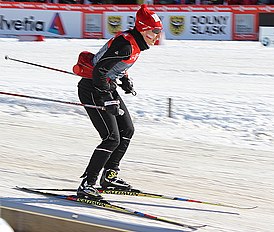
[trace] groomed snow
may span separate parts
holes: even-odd
[[[113,203],[190,224],[208,224],[198,231],[248,232],[253,231],[268,232],[273,231],[274,221],[274,191],[273,146],[274,124],[274,49],[264,47],[258,42],[212,41],[165,41],[165,45],[153,47],[142,53],[139,59],[128,72],[133,79],[137,96],[127,95],[120,91],[131,113],[136,128],[135,135],[121,166],[120,175],[135,187],[148,191],[206,201],[227,203],[245,206],[259,206],[252,210],[241,210],[203,204],[170,201],[157,199],[107,196]],[[85,208],[65,203],[53,204],[39,202],[40,196],[19,192],[11,188],[17,185],[33,187],[77,187],[80,181],[79,177],[85,169],[93,150],[100,140],[81,106],[73,106],[0,95],[0,129],[1,133],[0,174],[0,201],[22,201],[28,204],[60,209],[106,218],[124,219],[128,222],[149,225],[151,221],[126,215],[118,216],[114,213],[92,208]],[[4,59],[5,55],[18,59],[69,71],[76,62],[79,52],[86,50],[96,52],[107,40],[68,40],[48,39],[44,42],[19,42],[15,39],[0,38],[0,86],[1,92],[10,92],[74,102],[79,102],[77,95],[77,77]],[[175,226],[153,222],[153,225],[164,228],[179,229]],[[168,98],[172,99],[172,118],[168,118]]]

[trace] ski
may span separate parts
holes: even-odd
[[[215,206],[227,207],[230,208],[247,210],[248,209],[254,209],[258,207],[259,206],[240,206],[231,204],[221,203],[217,203],[205,201],[203,201],[187,198],[169,196],[160,194],[145,192],[141,191],[137,189],[125,190],[121,190],[107,189],[97,188],[98,191],[102,194],[108,194],[123,195],[141,197],[145,197],[156,198],[173,200],[180,201],[195,203],[204,204]],[[77,190],[78,189],[60,188],[61,189],[55,188],[38,188],[36,190],[58,191],[69,191],[76,192]]]
[[[37,189],[28,188],[24,187],[20,187],[16,186],[15,189],[26,192],[30,193],[37,194],[49,197],[54,197],[54,198],[66,200],[89,205],[113,211],[115,212],[126,213],[140,217],[142,217],[150,219],[167,223],[179,226],[194,231],[198,229],[207,226],[205,225],[198,225],[194,226],[182,223],[165,218],[156,216],[138,211],[127,208],[114,204],[113,204],[106,200],[95,200],[84,198],[79,197],[75,195],[66,195],[48,192],[41,191]]]

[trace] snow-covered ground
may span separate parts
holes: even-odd
[[[201,231],[247,232],[252,231],[268,232],[273,231],[274,221],[274,159],[273,155],[274,127],[274,49],[264,47],[258,42],[204,41],[165,41],[165,45],[153,47],[142,53],[139,59],[129,71],[129,75],[133,78],[137,96],[127,95],[121,92],[132,116],[136,130],[132,143],[123,161],[120,175],[138,188],[168,195],[185,197],[198,200],[228,203],[244,206],[259,206],[252,210],[239,210],[202,204],[153,199],[107,196],[117,204],[191,224],[208,224]],[[85,168],[92,152],[100,140],[82,107],[66,105],[0,95],[0,150],[0,180],[1,200],[25,201],[29,204],[68,210],[89,214],[105,217],[117,218],[115,213],[91,208],[87,209],[69,204],[61,203],[56,205],[35,201],[39,196],[19,192],[11,188],[17,185],[36,187],[77,187],[80,181],[79,177]],[[107,40],[66,40],[48,39],[44,42],[19,42],[15,39],[0,38],[0,92],[10,92],[74,102],[78,102],[77,91],[78,77],[3,59],[6,54],[10,57],[70,71],[77,59],[79,52],[85,50],[96,52]],[[119,220],[125,219],[129,222],[147,225],[151,221],[122,214]],[[168,98],[172,99],[172,118],[168,117]],[[178,227],[155,222],[154,225],[177,230]]]

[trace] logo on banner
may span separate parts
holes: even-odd
[[[120,16],[108,16],[107,20],[108,30],[110,34],[115,34],[120,31],[122,30],[122,17]]]
[[[182,34],[183,30],[184,32],[185,24],[185,17],[183,16],[170,16],[170,30],[173,35],[178,35]]]
[[[23,19],[18,18],[12,19],[7,19],[4,15],[0,15],[0,30],[11,30],[9,31],[15,30],[16,32],[19,31],[44,31],[45,22],[43,21],[37,20],[33,17],[35,16],[24,17]]]
[[[66,34],[64,28],[61,18],[59,14],[60,13],[56,13],[53,19],[50,27],[48,31],[54,34],[60,35],[64,35]]]
[[[209,35],[226,35],[226,31],[229,20],[229,17],[225,15],[206,15],[198,14],[200,15],[195,15],[191,16],[191,32],[192,34]]]
[[[264,37],[261,42],[263,46],[269,46],[271,43],[271,41],[268,37]]]

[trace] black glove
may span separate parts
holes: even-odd
[[[120,115],[120,110],[119,112],[120,106],[120,101],[118,100],[108,100],[104,102],[104,105],[107,112],[116,116]]]
[[[126,92],[124,93],[128,94],[133,92],[133,84],[132,80],[127,76],[129,75],[124,75],[121,79],[120,77],[120,82],[121,80],[122,84],[117,84]]]

